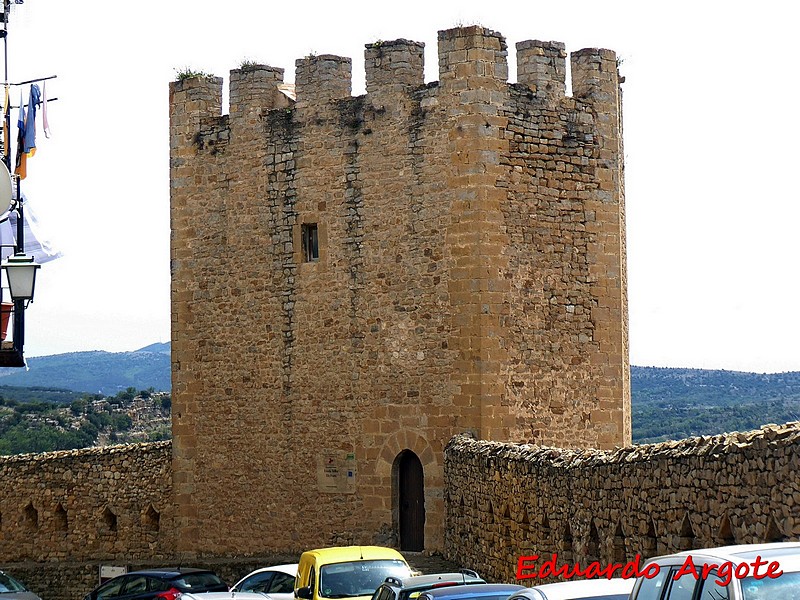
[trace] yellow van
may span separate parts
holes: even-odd
[[[304,552],[300,557],[294,591],[295,598],[303,600],[350,599],[369,600],[376,589],[388,576],[403,578],[411,575],[411,569],[401,554],[394,549],[375,546],[351,546],[317,549]]]

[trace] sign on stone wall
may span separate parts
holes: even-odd
[[[355,493],[356,465],[354,452],[348,453],[325,453],[318,457],[317,474],[319,491],[326,493]]]
[[[126,566],[100,565],[99,570],[99,583],[101,584],[115,577],[126,574],[128,570]]]

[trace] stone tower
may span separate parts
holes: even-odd
[[[218,78],[190,78],[170,85],[172,327],[174,476],[179,552],[186,556],[260,553],[350,543],[381,543],[412,550],[441,548],[443,537],[443,447],[454,434],[469,432],[481,439],[528,441],[547,445],[609,448],[630,443],[630,427],[620,83],[614,52],[592,49],[571,54],[572,96],[565,96],[566,51],[560,42],[525,41],[517,44],[518,84],[507,83],[507,44],[499,33],[475,26],[438,32],[439,82],[423,83],[423,44],[403,39],[366,46],[366,96],[351,97],[351,60],[333,55],[310,56],[296,62],[296,102],[282,94],[283,70],[257,65],[230,72],[230,114],[221,116],[222,81]]]

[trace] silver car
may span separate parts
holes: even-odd
[[[36,594],[30,591],[21,583],[6,573],[0,571],[0,600],[41,600]]]

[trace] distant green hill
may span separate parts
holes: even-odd
[[[642,367],[631,367],[633,441],[639,443],[754,429],[769,423],[781,423],[800,420],[800,372],[764,374],[718,370]]]
[[[757,428],[765,424],[800,420],[800,372],[761,374],[720,370],[643,367],[632,366],[631,370],[633,442],[643,443]],[[129,389],[170,392],[170,343],[155,343],[133,352],[112,353],[99,351],[62,354],[28,359],[30,370],[7,368],[0,368],[0,399],[24,402],[43,401],[69,404],[84,393],[112,396]]]
[[[131,387],[144,390],[151,388],[156,391],[171,391],[169,344],[154,344],[138,351],[114,353],[99,351],[79,352],[28,358],[29,370],[18,368],[0,368],[0,386],[32,387],[68,390],[109,396]]]

